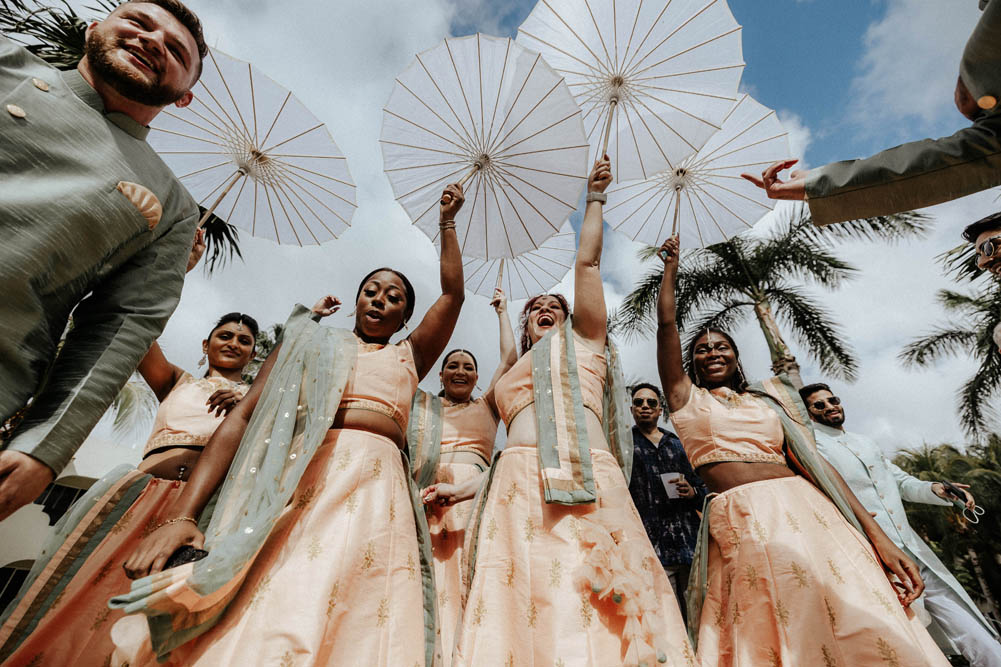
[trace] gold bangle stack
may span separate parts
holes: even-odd
[[[169,525],[182,522],[190,522],[197,526],[198,522],[195,518],[186,516],[165,520],[156,525],[150,532],[154,532],[160,528]]]
[[[446,220],[439,223],[439,230],[444,231],[450,229],[455,229],[456,225],[454,220]]]

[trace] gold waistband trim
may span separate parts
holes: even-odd
[[[177,434],[163,434],[155,436],[148,441],[144,449],[144,457],[155,450],[167,448],[174,446],[205,447],[212,435],[204,435],[198,436],[185,433],[179,433]]]
[[[771,463],[786,465],[786,460],[783,455],[775,453],[742,453],[724,450],[716,450],[691,461],[693,468],[712,463],[725,462]]]
[[[405,433],[408,420],[408,415],[398,408],[394,408],[377,401],[366,399],[344,398],[341,402],[338,410],[356,409],[369,411],[389,417],[398,425],[401,430]]]
[[[509,426],[520,413],[522,411],[530,405],[534,404],[534,398],[529,399],[515,404],[515,408],[511,411],[511,415],[504,425]],[[584,408],[591,411],[595,415],[599,422],[603,423],[602,410],[601,406],[596,407],[589,403],[584,403]]]

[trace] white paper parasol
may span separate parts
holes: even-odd
[[[575,208],[586,184],[588,148],[578,106],[563,81],[537,53],[528,51],[510,40],[478,35],[453,39],[420,54],[399,77],[385,108],[381,142],[386,172],[396,197],[416,225],[433,239],[437,240],[439,196],[446,184],[464,180],[465,203],[455,221],[463,255],[484,258],[512,257],[536,248],[556,232]]]
[[[558,233],[547,240],[537,249],[531,250],[512,259],[500,259],[486,260],[478,258],[465,259],[463,266],[466,288],[476,294],[491,297],[496,286],[502,288],[509,300],[516,300],[547,292],[560,282],[573,265],[576,253],[576,234],[568,219]]]
[[[318,244],[337,237],[349,224],[355,208],[354,187],[346,162],[323,123],[289,92],[245,62],[211,48],[191,104],[183,110],[169,107],[157,116],[148,140],[202,206],[239,228],[280,243]]]
[[[606,220],[613,228],[634,240],[657,246],[669,235],[680,229],[687,238],[696,238],[702,247],[720,242],[751,226],[774,207],[775,201],[768,198],[762,190],[739,176],[741,172],[752,171],[789,157],[788,138],[774,112],[744,94],[724,120],[721,130],[708,141],[698,153],[682,162],[678,167],[656,174],[651,179],[612,186],[608,191],[609,203],[604,212]]]
[[[653,3],[640,0],[540,0],[519,29],[517,41],[528,48],[540,51],[553,68],[565,77],[584,112],[583,119],[591,147],[590,162],[607,149],[617,182],[645,178],[676,164],[699,149],[715,131],[735,101],[743,65],[740,28],[724,0],[662,0]]]

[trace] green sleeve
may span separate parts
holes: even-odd
[[[136,254],[99,284],[76,308],[73,314],[73,325],[44,385],[35,397],[24,420],[7,447],[28,454],[48,465],[58,474],[66,465],[129,378],[152,343],[157,338],[178,303],[197,219],[196,212],[174,223],[161,237]]]
[[[979,118],[973,125],[942,139],[928,139],[909,143],[886,150],[869,158],[832,163],[810,171],[805,184],[811,215],[815,224],[821,225],[918,209],[972,194],[1001,184],[1001,111]]]

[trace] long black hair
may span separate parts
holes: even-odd
[[[357,302],[365,285],[371,277],[380,272],[390,272],[399,277],[404,286],[406,298],[406,302],[404,310],[404,316],[398,331],[406,325],[412,316],[414,311],[416,298],[415,291],[411,282],[401,271],[387,267],[380,267],[369,272],[362,280],[359,284],[356,294],[355,302]]]

